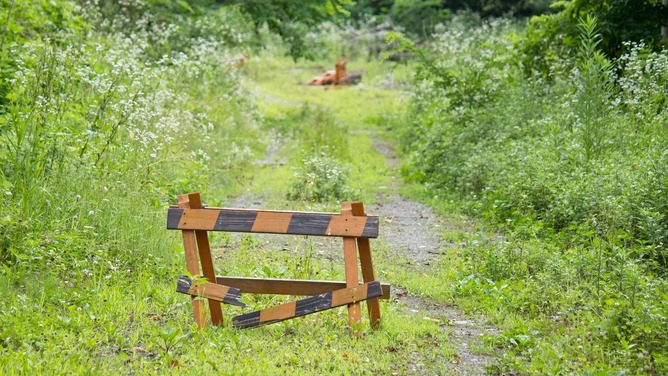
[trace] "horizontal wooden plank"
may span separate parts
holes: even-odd
[[[194,296],[202,297],[237,306],[246,307],[246,304],[239,300],[242,292],[237,288],[208,282],[205,283],[193,284],[193,280],[182,274],[177,281],[177,292]]]
[[[382,290],[379,282],[375,281],[354,287],[337,290],[325,293],[309,298],[291,302],[242,315],[237,316],[232,319],[234,326],[238,328],[251,328],[278,322],[293,318],[299,317],[348,304],[366,300],[372,298],[382,296]]]
[[[223,285],[238,288],[242,293],[263,294],[292,295],[311,296],[346,288],[346,283],[338,281],[306,280],[284,279],[271,279],[243,277],[216,276],[216,282]],[[381,299],[389,299],[390,295],[390,284],[385,283],[381,283],[381,288],[382,292]]]
[[[369,238],[378,238],[379,220],[377,216],[342,216],[341,214],[327,213],[295,212],[260,210],[219,208],[191,209],[174,208],[168,208],[167,229],[265,233],[323,236],[339,236]]]

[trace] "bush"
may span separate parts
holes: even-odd
[[[526,73],[531,74],[538,72],[548,78],[555,61],[571,57],[578,47],[580,32],[578,26],[580,19],[589,16],[595,17],[598,21],[598,28],[601,38],[599,49],[608,58],[617,58],[627,52],[626,43],[631,42],[638,43],[645,42],[649,48],[660,50],[665,44],[662,40],[660,29],[664,22],[667,9],[660,1],[655,0],[630,2],[623,0],[615,0],[606,2],[587,0],[557,1],[552,6],[560,11],[554,14],[537,16],[531,19],[526,38],[519,43],[519,47],[523,52],[523,63]]]
[[[422,63],[413,87],[412,122],[401,139],[412,160],[406,171],[411,177],[429,185],[437,197],[457,198],[464,209],[498,223],[505,230],[509,243],[464,251],[466,268],[453,288],[462,296],[479,293],[492,306],[532,317],[565,317],[566,326],[579,333],[593,333],[591,350],[585,353],[588,363],[611,369],[629,368],[632,373],[663,373],[668,369],[665,353],[667,303],[651,298],[666,286],[668,215],[665,202],[668,130],[663,102],[666,80],[662,63],[668,51],[653,52],[642,45],[628,44],[629,52],[614,61],[603,56],[595,18],[581,20],[579,46],[572,60],[558,61],[549,78],[538,76],[525,78],[521,56],[513,55],[513,30],[500,21],[458,36],[458,24],[448,25],[432,51],[419,55]],[[549,341],[542,345],[532,340],[517,352],[521,356],[547,356],[557,345]]]
[[[288,199],[322,203],[343,200],[352,197],[352,192],[348,187],[348,172],[346,168],[341,166],[341,162],[335,158],[331,157],[330,153],[322,152],[321,155],[316,155],[302,159],[302,165],[294,174],[294,182],[288,195]]]

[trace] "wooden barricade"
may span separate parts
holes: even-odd
[[[195,281],[184,275],[178,278],[177,291],[191,296],[194,318],[200,328],[204,328],[207,321],[204,302],[208,301],[212,325],[223,325],[222,303],[245,306],[240,297],[241,293],[297,295],[312,297],[233,317],[232,324],[239,328],[255,327],[338,307],[347,304],[349,326],[357,335],[361,335],[361,320],[360,301],[366,301],[371,327],[375,329],[379,326],[381,318],[379,298],[389,299],[389,284],[382,284],[375,279],[369,239],[378,237],[379,220],[377,216],[366,216],[362,202],[343,202],[341,213],[323,213],[203,207],[199,192],[178,196],[178,206],[168,208],[167,229],[182,230],[187,271],[193,277],[201,276],[205,279]],[[343,239],[345,282],[332,281],[275,279],[215,276],[208,237],[208,231],[217,231],[339,237]],[[364,283],[359,282],[358,253]]]

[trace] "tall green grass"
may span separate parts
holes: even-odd
[[[103,33],[88,24],[83,27],[60,30],[56,41],[47,34],[10,44],[13,68],[2,75],[11,83],[4,99],[0,116],[0,301],[0,373],[94,372],[107,371],[140,341],[136,336],[149,329],[150,305],[169,311],[176,301],[151,303],[161,280],[181,269],[178,241],[164,232],[164,209],[179,194],[197,190],[207,191],[212,184],[222,193],[226,184],[241,177],[257,143],[258,113],[243,86],[242,77],[230,63],[235,53],[221,40],[191,38],[177,50],[163,49],[165,55],[154,57],[156,30]],[[89,22],[98,10],[94,4],[86,4],[76,16]],[[146,327],[134,333],[129,329],[135,318]],[[178,30],[166,28],[159,34],[167,38]],[[169,333],[155,334],[159,338],[173,342]],[[97,361],[90,353],[102,356]]]
[[[404,130],[404,146],[412,162],[404,169],[408,177],[428,185],[433,195],[456,201],[465,212],[487,218],[504,230],[507,242],[463,249],[464,267],[454,273],[442,273],[458,297],[483,302],[484,311],[516,315],[522,320],[508,322],[509,332],[498,346],[510,346],[515,354],[506,358],[507,371],[588,372],[594,370],[653,374],[667,372],[668,363],[665,359],[668,309],[665,298],[667,257],[668,213],[665,201],[666,181],[666,113],[660,104],[666,96],[666,76],[661,63],[668,54],[646,51],[642,45],[629,45],[629,53],[612,62],[598,52],[599,37],[594,19],[588,18],[580,22],[581,41],[575,60],[557,62],[550,78],[526,76],[513,47],[522,38],[514,24],[499,19],[466,30],[456,20],[437,36],[430,52],[425,55],[413,87],[412,122]],[[519,324],[539,319],[545,324]],[[562,75],[563,67],[573,67]]]

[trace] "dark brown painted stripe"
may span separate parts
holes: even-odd
[[[377,238],[379,234],[379,217],[375,216],[369,216],[366,223],[362,234],[361,237],[368,238]]]
[[[167,229],[178,229],[180,221],[183,215],[184,209],[176,208],[170,208],[169,210],[168,208],[167,225]]]
[[[246,328],[255,327],[268,324],[271,322],[266,322],[262,324],[260,322],[260,317],[261,311],[255,311],[250,313],[233,317],[232,321],[234,326],[241,329]]]
[[[192,284],[192,280],[186,276],[185,275],[181,275],[178,279],[177,284],[177,292],[183,293],[184,294],[188,294],[190,288]]]
[[[332,307],[332,293],[328,292],[317,296],[312,298],[304,299],[296,301],[295,316],[297,317],[324,310],[328,309]]]
[[[294,213],[290,222],[287,233],[299,235],[310,235],[319,234],[326,235],[332,216],[327,214],[303,213]]]
[[[370,216],[348,217],[343,221],[341,214],[323,213],[293,212],[267,211],[263,210],[221,209],[190,209],[168,208],[167,229],[219,231],[237,232],[280,233],[299,235],[328,236],[344,236],[374,238],[378,237],[379,220],[377,216]],[[281,224],[280,218],[285,218],[285,225]]]
[[[220,210],[214,229],[216,231],[243,232],[252,232],[253,225],[257,216],[258,211],[230,210]]]
[[[348,304],[382,296],[382,289],[379,282],[373,280],[373,282],[355,287],[322,294],[295,302],[288,303],[263,310],[237,316],[232,319],[234,326],[241,329],[261,326],[318,312]],[[282,308],[286,308],[290,312],[282,312],[279,318],[262,320],[263,312],[269,311],[278,312],[282,311]],[[350,290],[357,290],[358,288],[362,291],[366,290],[366,294],[350,294]],[[334,303],[332,298],[334,294],[338,294],[342,296]],[[352,299],[344,299],[343,296],[352,296]],[[289,305],[294,305],[294,314],[289,306]],[[271,317],[275,315],[267,315]]]

